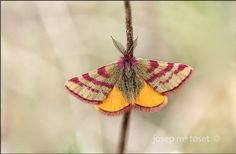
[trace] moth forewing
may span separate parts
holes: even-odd
[[[159,93],[164,93],[175,90],[177,88],[184,82],[185,82],[187,78],[191,75],[192,69],[191,67],[185,64],[179,63],[170,63],[162,61],[155,61],[157,65],[153,65],[154,60],[142,59],[138,59],[138,62],[137,69],[140,76]]]
[[[114,63],[101,67],[96,70],[86,73],[79,77],[75,77],[69,80],[65,83],[65,87],[75,96],[84,102],[96,102],[100,103],[105,100],[107,96],[110,92],[116,83],[119,77],[119,70],[116,63]]]

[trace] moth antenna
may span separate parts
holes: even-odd
[[[132,45],[130,49],[128,50],[128,54],[131,50],[131,49],[135,49],[136,45],[137,47],[138,39],[138,35],[135,40],[134,40]]]
[[[116,40],[111,36],[114,46],[118,49],[118,51],[122,53],[123,55],[125,53],[125,49],[123,45],[119,42]]]

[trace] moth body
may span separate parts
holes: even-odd
[[[117,86],[122,93],[123,96],[127,99],[128,103],[134,104],[137,97],[143,85],[141,78],[138,75],[135,69],[137,62],[137,60],[133,57],[129,59],[126,57],[122,57],[120,61],[119,61],[123,67],[119,68],[121,69],[121,75],[117,83]]]

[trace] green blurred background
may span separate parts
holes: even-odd
[[[63,84],[68,79],[117,60],[121,56],[114,47],[110,37],[112,36],[124,44],[126,43],[125,26],[123,2],[5,2],[1,2],[1,102],[2,119],[1,140],[2,152],[113,152],[117,151],[122,116],[114,117],[109,117],[102,115],[95,110],[94,106],[81,103],[65,91]],[[189,82],[177,92],[170,95],[168,104],[163,110],[153,113],[148,113],[136,111],[132,111],[126,152],[236,152],[236,45],[236,2],[176,2],[171,1],[167,2],[131,2],[133,18],[134,35],[139,37],[139,42],[134,54],[138,57],[174,62],[187,63],[194,68],[193,74]]]

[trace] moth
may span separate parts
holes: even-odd
[[[133,42],[133,46],[129,49],[125,49],[121,43],[112,38],[112,40],[115,46],[122,55],[122,57],[116,62],[101,67],[96,70],[84,74],[78,77],[74,77],[65,82],[64,86],[70,93],[83,102],[95,105],[100,112],[109,115],[119,115],[132,109],[137,109],[141,111],[145,111],[150,112],[159,110],[167,104],[168,100],[167,94],[176,90],[189,78],[192,72],[192,67],[181,63],[172,63],[147,59],[135,58],[132,51],[130,50],[135,48],[137,44],[137,37]]]

